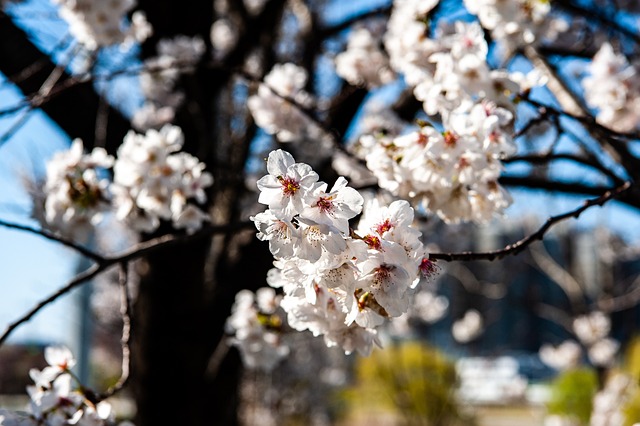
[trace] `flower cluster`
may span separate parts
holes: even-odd
[[[581,82],[585,92],[585,100],[589,106],[598,109],[596,120],[603,125],[620,132],[628,132],[637,129],[640,124],[640,81],[636,67],[630,64],[622,53],[615,53],[612,46],[608,43],[604,43],[594,57],[588,68],[590,75]]]
[[[44,220],[47,227],[78,240],[85,240],[92,226],[100,222],[104,213],[110,209],[111,195],[109,189],[109,181],[106,176],[105,170],[113,166],[114,160],[103,148],[96,148],[89,154],[84,154],[82,140],[75,139],[69,150],[56,153],[46,166],[46,182],[43,189],[45,194],[44,205]]]
[[[81,386],[74,388],[73,384],[74,378],[70,371],[75,362],[71,353],[66,347],[48,347],[45,351],[45,359],[50,364],[41,371],[33,369],[29,372],[35,384],[26,388],[30,397],[29,413],[18,413],[6,410],[0,410],[0,425],[7,426],[28,426],[45,425],[49,426],[64,425],[93,426],[107,426],[116,424],[110,404],[105,401],[96,402],[94,394]],[[120,426],[134,426],[129,422],[122,422]]]
[[[573,320],[573,331],[580,344],[572,340],[567,340],[558,346],[544,345],[540,348],[539,354],[542,361],[549,366],[558,370],[565,370],[576,366],[580,361],[583,355],[583,347],[585,348],[590,362],[595,366],[602,367],[609,367],[613,362],[620,346],[618,342],[608,336],[611,326],[610,320],[603,312],[596,311],[578,317]]]
[[[394,9],[385,41],[391,56],[391,65],[399,72],[403,73],[407,82],[414,86],[414,96],[422,101],[426,114],[441,116],[443,132],[424,124],[419,130],[400,136],[390,133],[367,135],[360,139],[360,154],[378,180],[380,186],[398,196],[413,199],[448,222],[468,221],[485,222],[503,211],[511,202],[510,196],[497,182],[502,169],[501,158],[514,154],[513,127],[515,109],[515,95],[539,82],[533,80],[534,76],[511,75],[504,71],[490,70],[487,63],[488,46],[478,23],[457,23],[440,28],[439,39],[425,39],[426,23],[420,19],[428,9],[425,4],[417,5],[410,2],[401,3]],[[405,27],[421,26],[421,42],[405,43],[404,39],[409,31],[400,31]],[[407,61],[406,47],[416,49],[419,45],[426,58],[417,55],[415,61]],[[403,53],[394,62],[394,50]],[[405,26],[395,20],[407,21]]]
[[[256,368],[268,371],[272,370],[282,358],[289,354],[289,348],[284,344],[281,334],[283,322],[280,306],[281,297],[276,295],[273,288],[261,288],[255,294],[247,290],[237,292],[231,315],[226,321],[226,332],[232,335],[231,344],[239,348],[244,364],[251,368]]]
[[[558,33],[566,30],[567,26],[566,22],[558,19],[548,19],[551,5],[549,0],[517,0],[509,1],[487,0],[464,0],[465,6],[469,12],[477,16],[483,27],[491,31],[492,36],[504,44],[507,49],[512,50],[516,47],[533,43],[543,37],[550,39],[555,39]]]
[[[467,311],[463,317],[452,324],[452,334],[455,340],[461,343],[467,343],[477,338],[483,331],[483,320],[481,314],[476,310],[472,309]]]
[[[519,94],[542,82],[537,73],[523,74],[491,69],[486,61],[489,50],[481,24],[459,22],[442,24],[438,29],[436,38],[429,38],[429,14],[438,1],[396,0],[383,40],[389,59],[382,53],[376,32],[365,27],[354,29],[350,35],[347,51],[336,57],[337,72],[353,84],[382,85],[392,80],[395,72],[402,75],[427,114],[441,120],[442,131],[427,127],[396,138],[399,132],[369,134],[361,138],[357,155],[363,158],[381,187],[398,196],[416,201],[448,222],[473,221],[483,223],[502,213],[512,203],[509,194],[497,181],[503,167],[500,159],[515,153],[516,148],[513,140],[516,104]],[[293,64],[276,65],[256,94],[250,98],[249,105],[257,124],[284,142],[311,136],[310,120],[302,110],[309,101],[309,95],[303,90],[307,73]],[[288,99],[297,103],[293,108]]]
[[[510,111],[515,111],[514,98],[520,91],[520,86],[506,70],[491,70],[487,62],[488,48],[481,26],[476,23],[455,22],[454,24],[444,24],[439,30],[439,37],[431,41],[436,50],[429,57],[429,66],[420,69],[422,78],[415,85],[414,94],[417,99],[422,101],[425,112],[430,115],[441,114],[446,122],[449,116],[466,112],[471,108],[470,103],[476,103],[481,100],[489,101]]]
[[[59,14],[69,25],[69,31],[75,38],[89,50],[94,50],[101,47],[124,43],[141,42],[148,38],[152,33],[152,29],[143,12],[137,11],[131,15],[131,22],[128,28],[123,29],[123,24],[125,17],[137,4],[136,0],[112,0],[108,2],[97,0],[52,0],[60,5]]]
[[[355,85],[373,87],[380,86],[389,83],[395,79],[395,74],[391,69],[389,65],[389,60],[387,56],[380,47],[381,43],[381,35],[373,29],[365,27],[361,27],[352,30],[349,35],[347,49],[343,52],[337,55],[335,59],[336,72],[351,84]]]
[[[567,340],[556,346],[545,344],[540,347],[539,354],[541,361],[548,366],[557,370],[566,370],[575,367],[579,363],[582,356],[582,348],[578,343],[572,340]]]
[[[411,296],[420,279],[420,272],[431,273],[433,267],[419,238],[420,232],[411,227],[413,220],[413,210],[406,201],[397,201],[386,207],[373,201],[368,204],[355,231],[351,230],[348,222],[363,211],[364,198],[355,190],[347,186],[347,180],[341,177],[328,192],[328,184],[318,181],[318,176],[307,164],[297,163],[289,153],[278,150],[270,153],[267,164],[269,174],[257,181],[260,191],[259,202],[268,205],[268,209],[252,218],[258,230],[258,238],[269,242],[270,249],[276,260],[267,280],[270,286],[283,289],[284,297],[281,305],[287,313],[289,325],[298,331],[309,330],[315,335],[323,335],[328,346],[341,346],[347,353],[357,350],[362,353],[369,353],[376,338],[376,328],[388,318],[400,316],[408,310]]]
[[[264,77],[264,83],[260,83],[256,94],[249,97],[248,106],[258,126],[264,129],[267,133],[275,135],[282,142],[290,142],[310,138],[317,138],[321,133],[320,128],[300,109],[311,107],[314,99],[304,89],[308,76],[304,69],[291,63],[275,65],[271,71]]]
[[[593,407],[590,420],[590,426],[603,426],[628,424],[624,410],[625,404],[631,399],[633,394],[637,389],[632,378],[624,374],[619,373],[612,376],[608,379],[604,388],[598,391],[593,400]]]
[[[395,195],[417,201],[430,211],[434,212],[447,222],[472,221],[483,223],[500,213],[511,204],[511,198],[507,192],[497,181],[502,169],[500,158],[507,153],[512,153],[514,149],[512,140],[505,128],[511,117],[509,112],[488,103],[481,103],[473,106],[468,113],[452,116],[450,129],[443,132],[427,125],[418,130],[401,136],[390,137],[386,135],[368,136],[359,139],[364,150],[367,167],[374,173],[380,186]]]
[[[188,73],[192,71],[192,66],[199,61],[205,50],[204,41],[199,36],[191,37],[179,35],[171,39],[161,39],[157,45],[158,56],[147,59],[144,64],[146,70],[140,74],[140,82],[142,91],[145,97],[145,103],[133,114],[132,123],[137,129],[144,130],[157,128],[174,120],[175,110],[182,104],[183,94],[175,89],[177,83],[181,73]]]
[[[387,26],[387,31],[384,37],[384,46],[389,55],[391,67],[396,71],[403,74],[406,82],[413,87],[418,84],[425,78],[425,70],[432,70],[432,65],[429,59],[437,50],[437,43],[428,37],[428,14],[437,4],[439,0],[396,0]]]
[[[605,367],[610,365],[613,361],[619,349],[619,343],[608,336],[611,328],[611,321],[603,312],[595,311],[588,314],[577,317],[573,322],[573,331],[583,345],[587,346],[587,354],[592,364]]]
[[[118,160],[114,166],[114,190],[117,208],[116,217],[121,220],[125,220],[134,230],[151,232],[159,226],[161,220],[171,221],[174,227],[192,232],[199,229],[208,216],[190,200],[203,204],[207,200],[204,189],[212,184],[214,178],[205,170],[205,165],[192,155],[180,151],[183,143],[183,135],[181,129],[175,126],[166,125],[160,131],[150,130],[143,135],[130,132],[126,135],[123,143],[118,151]]]
[[[44,217],[45,225],[65,235],[81,239],[100,221],[105,212],[114,210],[118,219],[124,221],[136,231],[151,232],[158,228],[161,220],[171,221],[174,227],[192,232],[199,229],[208,216],[192,202],[203,203],[207,200],[204,189],[213,183],[212,176],[204,170],[205,165],[192,155],[180,151],[183,143],[183,136],[179,127],[165,126],[160,131],[150,130],[144,135],[131,132],[127,134],[115,160],[98,147],[89,155],[83,154],[81,141],[75,141],[69,151],[56,154],[47,166],[47,179],[45,185]],[[107,179],[107,169],[113,166],[113,183]]]

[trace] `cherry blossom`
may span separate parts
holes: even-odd
[[[607,336],[610,330],[611,324],[610,320],[602,311],[595,311],[588,314],[577,317],[573,322],[573,330],[580,341],[586,344],[591,344]]]
[[[258,180],[257,185],[261,192],[258,201],[268,206],[275,216],[284,220],[289,220],[297,213],[301,212],[306,205],[310,205],[313,200],[312,192],[315,188],[318,176],[309,165],[295,162],[291,154],[281,150],[270,152],[267,164],[269,174]]]
[[[163,125],[172,121],[175,116],[175,111],[181,104],[183,100],[183,94],[176,88],[180,75],[193,72],[194,66],[200,59],[205,51],[204,41],[198,36],[192,37],[178,35],[171,39],[162,39],[157,43],[156,48],[158,55],[147,59],[144,64],[145,71],[140,74],[140,83],[142,91],[145,97],[145,101],[141,107],[135,111],[132,120],[134,127],[139,130],[147,130],[153,128],[159,128]]]
[[[572,340],[566,340],[557,346],[553,346],[548,344],[542,345],[539,351],[539,355],[542,362],[551,367],[557,370],[564,370],[577,366],[582,356],[582,349],[579,344]]]
[[[69,25],[69,30],[73,36],[89,50],[94,50],[100,47],[123,43],[142,42],[151,35],[152,30],[143,12],[137,11],[131,15],[131,22],[127,28],[123,29],[123,22],[126,16],[137,4],[136,0],[114,0],[107,2],[96,0],[52,0],[60,5],[59,14]]]
[[[596,119],[602,124],[616,131],[627,132],[637,129],[640,122],[640,83],[638,83],[638,72],[635,66],[631,65],[622,53],[616,53],[610,43],[603,43],[588,67],[590,75],[581,82],[585,92],[585,99],[588,105],[598,109]]]
[[[280,335],[282,320],[278,312],[280,299],[272,288],[260,288],[256,295],[247,290],[240,291],[236,295],[235,303],[232,308],[232,313],[226,324],[227,333],[233,336],[230,340],[231,344],[239,348],[244,364],[251,368],[257,368],[269,371],[273,369],[281,359],[288,354],[289,349],[283,342]]]
[[[471,309],[467,311],[462,318],[454,322],[452,329],[453,338],[460,343],[467,343],[478,337],[483,332],[483,322],[481,314],[476,310]]]
[[[352,85],[365,85],[369,87],[374,87],[383,85],[395,80],[395,75],[389,66],[389,59],[380,47],[381,41],[381,36],[380,31],[364,27],[354,29],[350,32],[348,42],[347,49],[335,57],[336,73],[344,78]]]
[[[340,177],[328,193],[326,183],[318,181],[318,175],[306,164],[296,163],[291,154],[281,150],[270,152],[267,164],[269,174],[258,180],[259,202],[268,206],[267,210],[252,217],[258,231],[257,238],[269,241],[269,247],[276,260],[267,280],[271,287],[283,289],[284,294],[281,306],[287,314],[288,324],[296,330],[309,330],[316,336],[323,335],[328,346],[341,346],[347,353],[355,350],[367,354],[376,342],[377,328],[389,318],[398,317],[408,311],[412,296],[419,281],[427,254],[420,240],[420,232],[412,227],[414,213],[408,202],[399,200],[384,207],[374,200],[363,206],[364,199],[357,191],[349,187],[345,178]],[[350,229],[349,221],[363,211],[356,231]]]
[[[208,216],[197,207],[191,200],[202,204],[206,199],[205,189],[213,183],[213,177],[204,170],[205,165],[189,154],[179,151],[183,143],[182,131],[178,127],[166,125],[160,131],[150,130],[143,135],[131,132],[127,135],[118,151],[118,159],[114,166],[114,186],[119,189],[114,191],[117,218],[127,222],[136,230],[150,232],[157,228],[162,220],[171,221],[176,228],[185,228],[189,233],[199,229],[204,221],[208,220]]]
[[[322,132],[301,108],[309,108],[313,102],[312,96],[304,90],[308,75],[304,69],[291,63],[275,65],[271,71],[264,77],[264,82],[259,85],[257,93],[249,97],[247,104],[258,126],[264,129],[267,133],[275,135],[282,142],[289,142],[301,140],[307,138],[316,139],[320,137]]]
[[[113,165],[114,159],[101,148],[96,148],[89,154],[84,154],[82,140],[75,139],[69,150],[56,153],[47,164],[46,179],[43,189],[45,195],[44,204],[44,217],[45,225],[63,234],[83,241],[87,239],[93,226],[101,221],[104,213],[109,210],[111,195],[109,189],[109,181],[106,177],[104,171]]]
[[[42,372],[32,368],[29,375],[34,379],[35,385],[26,387],[30,400],[28,412],[14,412],[6,410],[0,410],[0,425],[7,426],[26,426],[45,425],[50,426],[67,425],[90,426],[111,426],[116,424],[115,417],[110,404],[106,401],[96,401],[94,392],[80,385],[74,386],[75,379],[69,370],[75,363],[72,353],[65,347],[46,347],[45,352],[45,359],[49,364]],[[121,422],[120,426],[132,426],[131,422]]]

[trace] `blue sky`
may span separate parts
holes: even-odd
[[[78,258],[72,251],[38,236],[0,227],[0,295],[0,329],[26,311],[41,299],[58,288],[74,274]],[[36,222],[30,218],[32,203],[27,187],[44,172],[44,160],[58,150],[68,147],[68,138],[42,112],[36,111],[31,114],[28,122],[9,140],[0,147],[0,218],[18,223],[37,226]],[[27,325],[18,329],[11,341],[29,341],[70,342],[73,338],[70,324],[75,323],[74,304],[70,297],[59,301],[46,308]],[[0,110],[21,100],[21,94],[1,77],[0,82]],[[4,133],[17,117],[11,116],[0,120],[0,135]]]

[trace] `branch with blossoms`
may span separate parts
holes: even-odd
[[[0,422],[5,425],[24,425],[28,426],[72,424],[85,425],[116,425],[116,418],[111,406],[108,402],[96,398],[93,392],[82,384],[71,370],[75,364],[75,360],[69,349],[59,346],[52,346],[45,349],[45,359],[49,365],[42,370],[31,369],[29,374],[35,383],[28,387],[30,402],[28,412],[16,412],[0,408]],[[119,422],[120,426],[131,426],[131,422]]]
[[[0,337],[0,345],[4,343],[15,328],[28,321],[43,308],[80,285],[115,265],[132,261],[154,252],[182,242],[205,237],[216,234],[229,234],[241,229],[247,229],[251,226],[251,222],[241,222],[235,225],[207,226],[197,232],[190,235],[167,235],[141,243],[116,256],[104,256],[90,251],[66,240],[55,236],[47,232],[17,224],[1,221],[0,225],[37,234],[61,243],[96,261],[94,265],[74,278],[69,283],[53,294],[40,302],[19,319],[9,325],[5,331]],[[632,187],[628,182],[620,187],[608,192],[597,198],[588,200],[579,208],[550,218],[535,232],[520,240],[501,249],[488,252],[433,253],[428,254],[429,259],[436,261],[496,260],[509,255],[515,255],[521,252],[529,245],[544,238],[545,233],[554,225],[567,219],[579,217],[581,213],[593,206],[602,206],[607,202],[620,196]],[[430,264],[426,263],[421,267],[428,268]],[[278,253],[280,249],[273,248]],[[284,228],[281,232],[288,232]],[[264,236],[268,240],[273,239]]]
[[[553,226],[558,223],[571,218],[579,218],[582,213],[593,206],[601,206],[615,198],[619,197],[634,187],[629,181],[620,186],[604,193],[600,197],[584,201],[581,206],[573,210],[557,215],[549,217],[541,227],[535,232],[528,235],[524,238],[501,249],[485,252],[440,253],[430,253],[429,258],[433,260],[456,261],[479,260],[493,260],[502,258],[508,255],[515,255],[521,252],[528,246],[534,242],[543,239],[546,232]]]

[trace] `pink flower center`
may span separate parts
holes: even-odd
[[[427,258],[423,258],[419,267],[419,269],[421,273],[424,277],[430,277],[434,275],[438,272],[438,267],[434,262]]]
[[[381,266],[375,269],[375,281],[378,282],[388,281],[390,277],[390,272],[392,268],[389,266],[385,265],[381,265]]]
[[[454,133],[450,131],[445,131],[443,135],[444,137],[444,141],[447,146],[451,147],[455,146],[455,145],[458,140],[458,136]]]
[[[320,197],[316,204],[317,207],[324,213],[329,213],[333,211],[334,207],[332,202],[330,198],[324,197]]]
[[[368,235],[363,238],[363,241],[367,244],[370,249],[380,250],[381,248],[381,242],[380,238],[377,237],[372,235]]]
[[[280,177],[280,180],[284,194],[288,196],[292,196],[299,190],[300,186],[299,182],[298,182],[294,179],[290,177],[288,177],[284,178]]]
[[[377,225],[376,228],[376,232],[380,235],[382,235],[386,232],[392,229],[395,226],[389,221],[391,220],[387,219],[382,223]]]
[[[466,158],[462,157],[459,160],[458,164],[458,168],[461,169],[465,168],[471,165],[470,164],[470,163]]]

